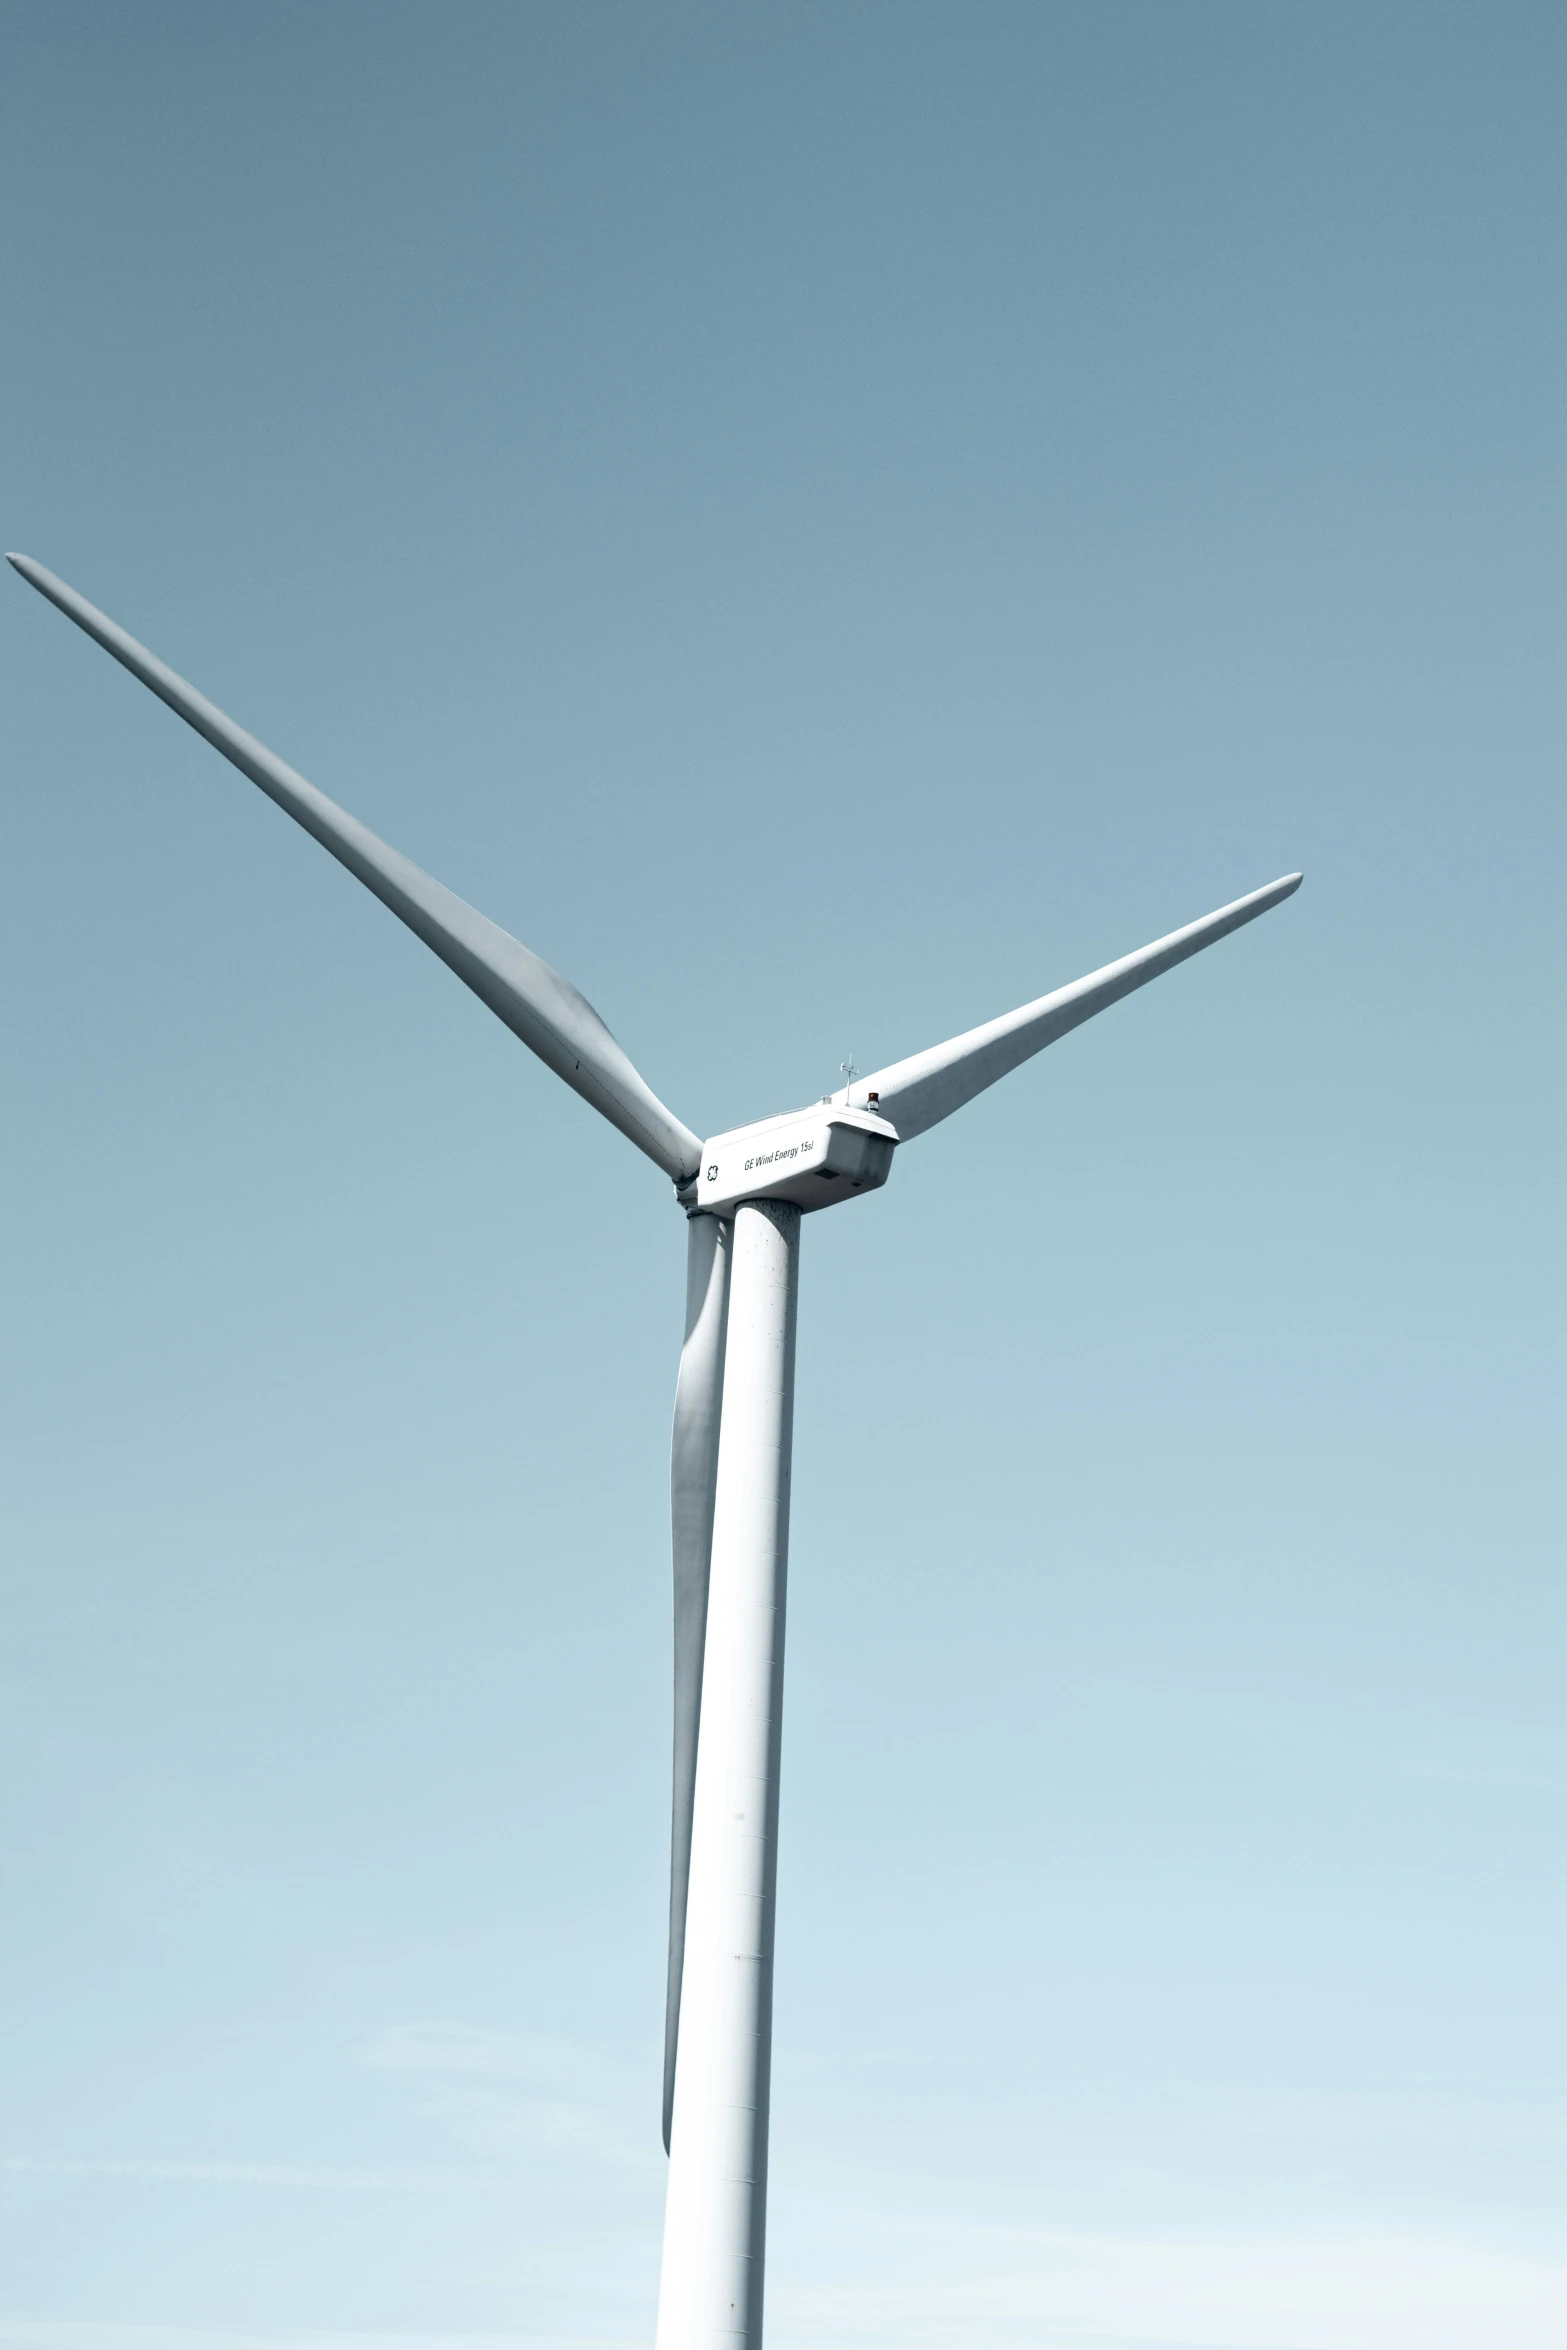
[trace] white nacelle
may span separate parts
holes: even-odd
[[[705,1143],[691,1206],[724,1214],[745,1199],[763,1198],[788,1200],[811,1212],[886,1183],[898,1138],[895,1127],[874,1113],[825,1103],[813,1109],[783,1115],[713,1137]]]

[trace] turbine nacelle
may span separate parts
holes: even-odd
[[[851,1108],[829,1100],[809,1109],[783,1114],[717,1135],[705,1142],[698,1177],[679,1191],[682,1204],[693,1210],[729,1216],[743,1199],[789,1201],[809,1213],[886,1183],[899,1136],[894,1126],[874,1111]]]

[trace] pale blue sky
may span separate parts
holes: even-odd
[[[0,536],[58,570],[375,828],[572,974],[678,1113],[710,1132],[952,1033],[1302,864],[1296,900],[1061,1045],[904,1155],[885,1194],[806,1228],[781,1877],[770,2343],[791,2350],[1567,2350],[1567,1598],[1562,1565],[1562,746],[1567,24],[1553,7],[11,5],[0,28]],[[664,2170],[658,2134],[668,1727],[666,1457],[684,1242],[664,1185],[295,828],[9,573],[2,580],[6,1320],[0,2342],[4,2350],[468,2350],[650,2341]]]

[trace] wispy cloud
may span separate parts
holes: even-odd
[[[1567,2350],[1567,2256],[1441,2236],[1368,2230],[1255,2235],[1037,2232],[938,2224],[903,2231],[871,2214],[842,2213],[845,2252],[824,2259],[814,2282],[776,2278],[768,2294],[770,2350],[1293,2350]],[[241,2330],[0,2317],[0,2350],[626,2350],[627,2333]]]
[[[493,2184],[489,2174],[425,2168],[400,2168],[212,2160],[196,2158],[83,2159],[17,2156],[0,2160],[0,2171],[6,2174],[137,2182],[201,2183],[250,2187],[384,2193],[465,2192]]]
[[[941,2211],[902,2214],[860,2205],[819,2180],[787,2199],[770,2286],[769,2350],[1567,2350],[1567,2230],[1482,2236],[1371,2226],[1241,2230],[1040,2230],[984,2224]],[[12,2157],[6,2172],[206,2186],[382,2194],[512,2193],[519,2173],[576,2174],[560,2210],[575,2222],[585,2201],[594,2209],[594,2259],[614,2261],[624,2232],[621,2187],[631,2172],[659,2167],[636,2068],[597,2046],[437,2023],[399,2026],[381,2034],[358,2055],[468,2149],[468,2160],[443,2168],[161,2159],[107,2161]],[[625,2333],[235,2331],[0,2319],[0,2350],[624,2350]],[[559,2315],[582,2311],[580,2274],[550,2298]],[[1307,2101],[1282,2117],[1296,2134],[1327,2126]],[[1555,2106],[1538,2123],[1558,2144],[1563,2117]],[[1517,2122],[1509,2108],[1492,2118],[1504,2137]],[[1441,2110],[1425,2113],[1424,2128],[1441,2128]]]
[[[1559,2258],[1429,2235],[1358,2232],[1250,2236],[1052,2233],[938,2227],[893,2246],[884,2237],[854,2277],[838,2274],[810,2287],[787,2286],[773,2295],[773,2350],[1028,2350],[1250,2350],[1517,2350],[1567,2350],[1567,2247]]]
[[[435,2022],[394,2026],[357,2052],[358,2063],[399,2080],[416,2112],[469,2157],[465,2164],[370,2165],[174,2156],[115,2158],[14,2154],[0,2159],[2,2175],[374,2194],[456,2194],[493,2191],[508,2176],[539,2161],[602,2171],[645,2173],[661,2165],[645,2080],[602,2048],[558,2038],[532,2037]]]
[[[361,2062],[402,2078],[418,2111],[472,2153],[515,2162],[544,2158],[630,2173],[648,2172],[659,2159],[655,2131],[646,2119],[651,2085],[602,2047],[562,2039],[512,2034],[440,2023],[396,2026],[361,2051]]]
[[[268,2330],[252,2331],[100,2321],[68,2321],[0,2317],[0,2350],[627,2350],[627,2336],[547,2333],[418,2333],[371,2331]]]

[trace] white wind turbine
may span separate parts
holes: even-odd
[[[656,1098],[590,1005],[563,976],[368,831],[41,565],[13,553],[13,567],[301,824],[452,968],[521,1040],[671,1178],[688,1230],[686,1327],[676,1387],[672,1459],[674,1586],[674,1779],[663,2131],[670,2158],[656,2350],[756,2350],[761,2340],[781,1702],[800,1217],[885,1184],[895,1152],[1071,1029],[1291,895],[1302,878],[1292,873],[1075,982],[948,1041],[861,1078],[815,1104],[702,1140]]]

